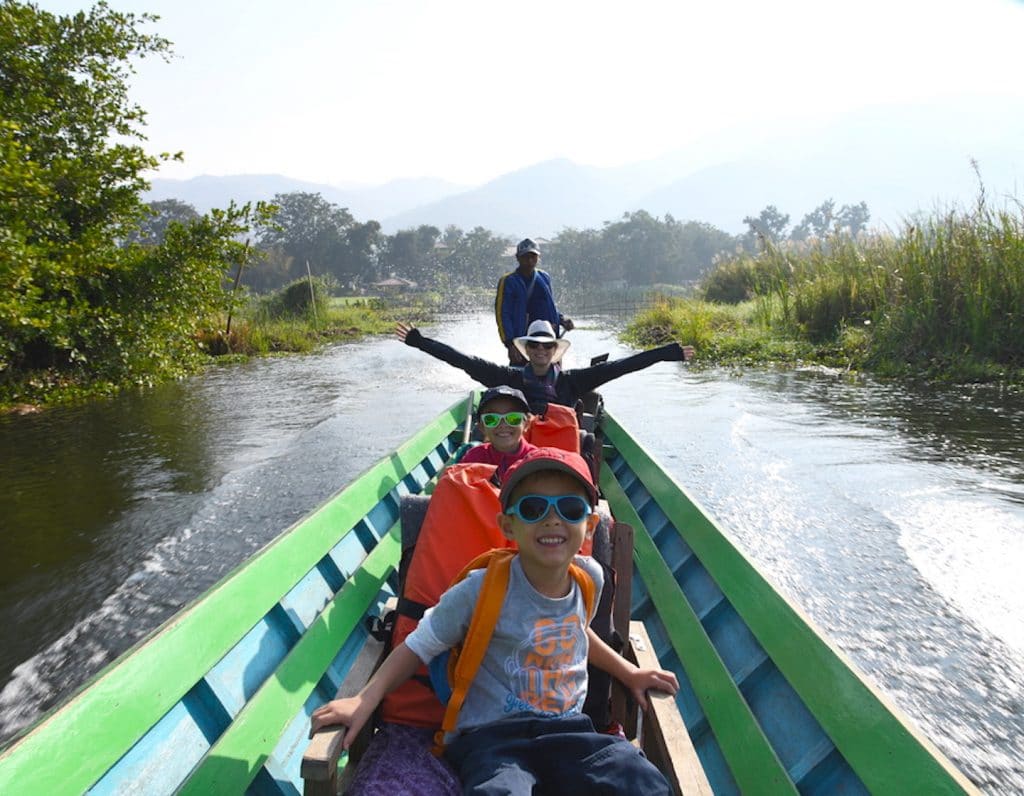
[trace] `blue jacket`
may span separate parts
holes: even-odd
[[[517,270],[506,274],[499,279],[495,302],[495,314],[501,340],[506,347],[517,337],[525,336],[530,322],[541,319],[549,321],[558,335],[561,317],[556,307],[552,292],[550,276],[543,270],[535,269],[536,278],[527,304],[528,281]]]

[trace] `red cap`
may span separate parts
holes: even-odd
[[[566,473],[576,478],[585,487],[592,507],[597,505],[598,499],[597,491],[588,465],[581,455],[558,448],[550,447],[540,447],[530,451],[510,467],[503,478],[500,494],[500,501],[503,509],[508,508],[509,498],[515,486],[527,476],[543,470],[552,470]]]

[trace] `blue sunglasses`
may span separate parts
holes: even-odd
[[[521,497],[505,510],[505,514],[518,516],[523,522],[530,524],[538,522],[548,514],[549,509],[553,506],[559,517],[566,522],[579,523],[592,513],[593,509],[585,498],[574,494],[569,494],[552,496],[529,494]]]

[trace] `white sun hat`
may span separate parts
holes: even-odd
[[[514,344],[521,354],[528,359],[526,346],[527,342],[556,343],[556,348],[551,360],[552,363],[560,361],[563,355],[570,345],[570,341],[563,337],[557,337],[550,322],[542,319],[531,322],[526,335],[514,338]]]

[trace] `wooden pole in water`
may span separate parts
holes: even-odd
[[[307,275],[311,299],[311,306],[313,315],[314,329],[318,331],[318,325],[315,294],[309,261],[306,260]]]

